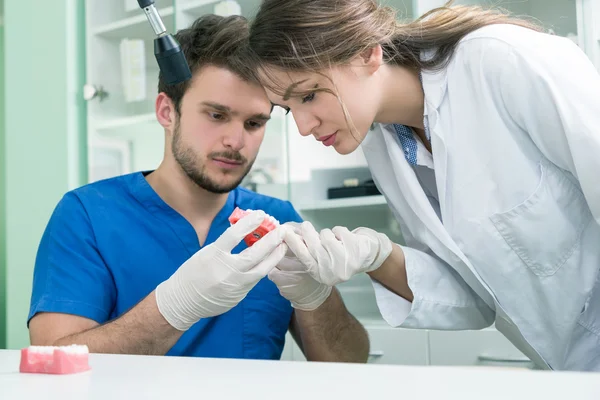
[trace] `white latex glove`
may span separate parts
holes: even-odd
[[[300,225],[299,231],[304,242],[286,239],[286,244],[290,249],[307,268],[311,276],[319,282],[331,286],[347,281],[355,275],[376,270],[389,256],[392,250],[392,242],[386,235],[367,228],[357,228],[351,232],[347,228],[338,226],[331,229],[325,229],[318,233],[310,222],[306,221]]]
[[[332,291],[331,287],[316,281],[308,272],[306,267],[295,255],[292,251],[288,250],[285,256],[276,268],[272,269],[268,276],[270,280],[276,284],[282,296],[289,300],[294,308],[303,311],[313,311],[323,304],[329,297]],[[302,238],[291,230],[285,233],[284,240],[288,243],[292,241],[296,241],[296,247],[303,245]]]
[[[261,225],[266,215],[263,211],[253,211],[228,229],[214,242],[200,250],[182,265],[172,276],[157,287],[155,292],[158,309],[167,321],[178,330],[185,331],[201,319],[222,314],[237,305],[257,283],[269,273],[284,257],[288,247],[283,243],[285,228],[279,227],[270,232],[252,246],[235,255],[230,253],[245,236]]]

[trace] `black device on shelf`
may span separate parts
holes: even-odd
[[[347,186],[331,188],[328,189],[327,196],[328,199],[334,199],[365,196],[380,195],[382,194],[378,189],[374,183],[375,182],[371,179],[357,186]]]

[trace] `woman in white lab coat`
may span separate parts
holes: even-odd
[[[252,26],[250,36],[251,57],[272,102],[291,111],[302,135],[310,135],[343,155],[362,148],[375,181],[401,227],[405,243],[393,245],[386,236],[363,227],[351,232],[341,226],[318,232],[307,222],[287,243],[318,281],[333,285],[366,271],[373,279],[380,311],[391,326],[448,330],[479,329],[493,325],[541,368],[568,370],[600,370],[600,76],[585,54],[571,40],[546,34],[533,25],[496,12],[475,7],[442,7],[407,25],[396,22],[394,13],[373,0],[264,0]]]

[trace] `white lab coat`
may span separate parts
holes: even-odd
[[[419,169],[408,165],[396,135],[378,123],[361,145],[374,179],[400,225],[406,244],[405,253],[408,282],[415,296],[412,305],[374,282],[378,304],[383,316],[392,326],[448,330],[480,329],[493,324],[518,348],[541,367],[562,370],[600,370],[600,76],[584,53],[570,40],[538,33],[513,25],[493,25],[471,33],[461,41],[450,64],[440,73],[423,73],[426,115],[430,131],[440,220],[423,189]]]

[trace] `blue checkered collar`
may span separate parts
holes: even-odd
[[[413,166],[422,165],[432,166],[432,160],[429,160],[428,154],[430,155],[428,151],[422,142],[418,140],[412,128],[405,125],[397,124],[393,124],[393,127],[399,139],[401,145],[403,149],[406,160]],[[425,137],[430,143],[431,139],[428,124],[427,116],[424,116]],[[422,84],[422,77],[420,73],[419,77]]]

